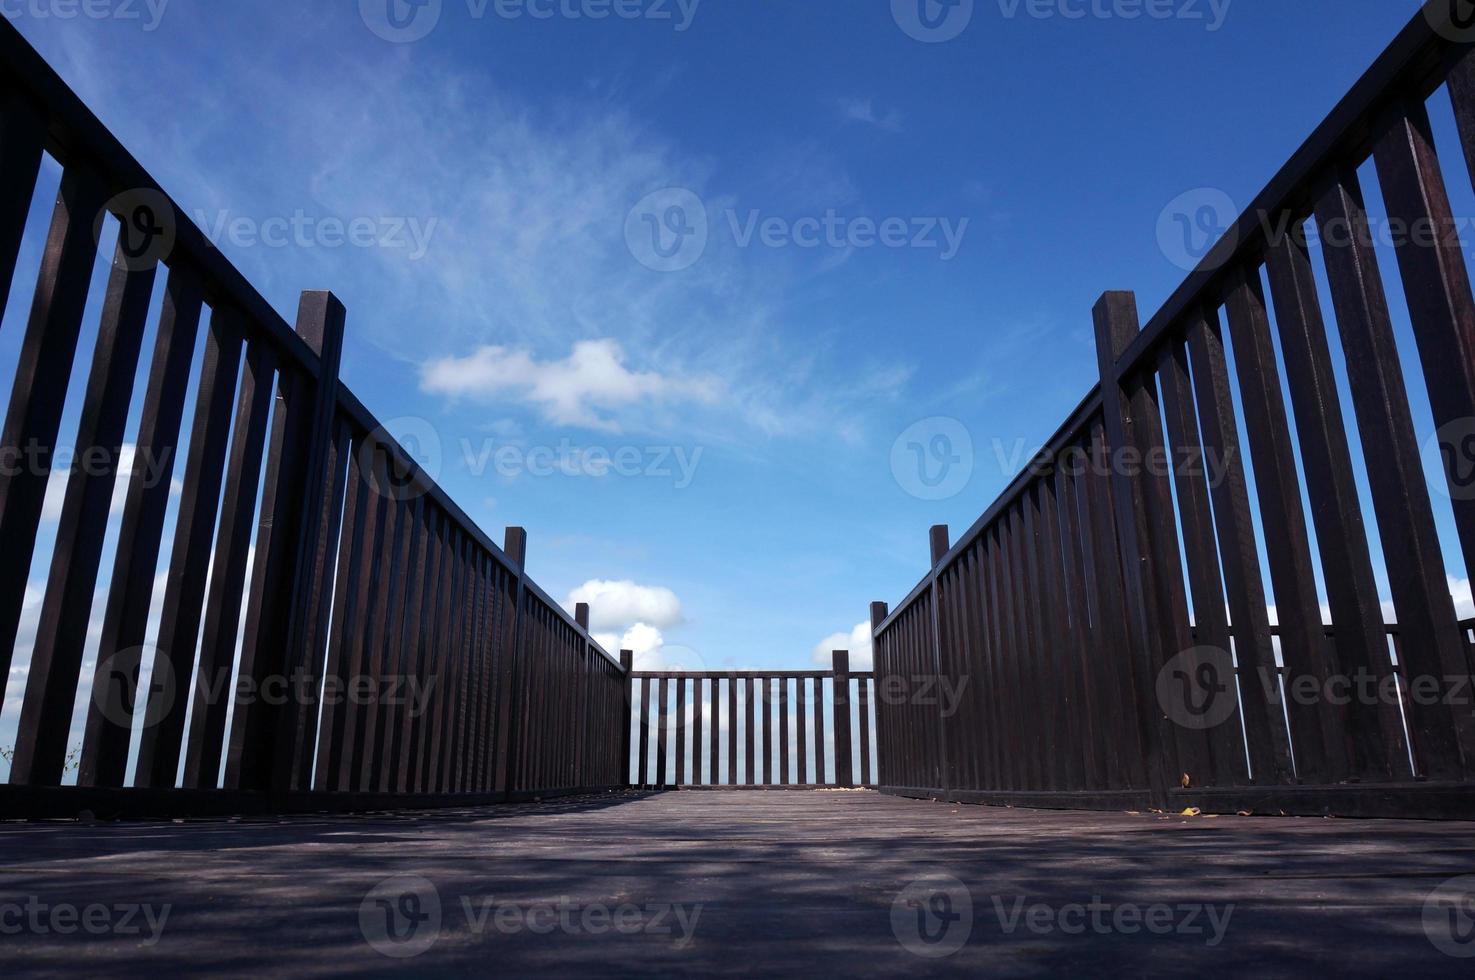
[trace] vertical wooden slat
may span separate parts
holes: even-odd
[[[0,564],[0,699],[6,691],[29,570],[31,564],[63,408],[96,255],[92,224],[103,202],[101,186],[95,176],[75,166],[64,173],[46,244],[0,441],[0,451],[6,465],[0,468],[0,553],[6,556]],[[22,781],[12,764],[12,780]]]
[[[721,681],[714,676],[711,680],[711,714],[709,722],[709,781],[711,785],[723,785],[720,774],[721,748],[720,726],[721,704]]]
[[[738,676],[728,677],[728,777],[725,785],[739,786],[738,737],[739,719],[737,705],[737,689],[740,682]]]
[[[49,577],[39,616],[16,740],[10,778],[18,784],[59,785],[65,766],[68,738],[124,433],[156,271],[153,266],[132,270],[120,247],[115,254],[74,448],[78,465],[68,480],[51,559]]]
[[[1212,764],[1211,771],[1190,774],[1190,786],[1245,785],[1249,780],[1238,699],[1234,692],[1232,651],[1236,648],[1231,636],[1219,547],[1220,535],[1238,547],[1248,513],[1227,510],[1221,515],[1220,534],[1216,533],[1207,460],[1223,460],[1225,451],[1238,453],[1238,441],[1228,442],[1222,424],[1234,425],[1232,407],[1220,399],[1220,387],[1228,383],[1224,373],[1199,375],[1198,384],[1209,388],[1202,396],[1207,416],[1203,424],[1209,449],[1201,442],[1200,423],[1189,373],[1188,343],[1180,338],[1169,343],[1159,354],[1157,363],[1191,597],[1193,604],[1196,648],[1213,648],[1218,654],[1195,658],[1184,666],[1191,676],[1206,670],[1224,690],[1213,695],[1232,703],[1235,709],[1207,730]],[[1255,698],[1262,688],[1257,670],[1265,670],[1264,649],[1255,645],[1269,636],[1261,594],[1261,616],[1241,628],[1241,690],[1246,698]],[[1258,700],[1253,725],[1256,765],[1263,776],[1274,773],[1274,758],[1263,697]],[[1248,500],[1220,486],[1220,503],[1248,505]],[[1249,579],[1251,588],[1260,588],[1257,573]],[[1251,624],[1263,625],[1263,629],[1251,631]],[[1236,566],[1235,575],[1247,571]],[[1229,408],[1227,420],[1220,412]],[[1273,672],[1273,650],[1269,666]]]
[[[780,676],[778,683],[779,745],[779,785],[790,785],[792,772],[789,712],[789,678]]]
[[[1143,788],[1149,786],[1146,768],[1149,763],[1137,702],[1139,692],[1132,679],[1131,640],[1127,620],[1127,601],[1123,586],[1122,553],[1114,520],[1114,503],[1104,419],[1092,422],[1089,435],[1090,464],[1082,480],[1082,497],[1089,515],[1089,530],[1082,542],[1087,549],[1085,564],[1089,580],[1087,593],[1095,596],[1094,618],[1098,668],[1097,676],[1103,679],[1107,757],[1114,789]]]
[[[1288,235],[1267,251],[1267,269],[1287,376],[1288,389],[1297,422],[1302,464],[1319,550],[1331,621],[1336,627],[1334,641],[1335,661],[1328,667],[1344,678],[1367,676],[1381,682],[1391,674],[1383,616],[1337,386],[1314,274],[1304,236]],[[1386,778],[1407,768],[1407,748],[1398,704],[1380,697],[1375,705],[1354,697],[1347,706],[1327,705],[1327,745],[1346,744],[1349,775],[1361,778]]]
[[[248,349],[238,400],[237,413],[222,504],[197,671],[183,785],[190,788],[212,788],[218,785],[227,717],[234,699],[233,668],[251,545],[251,527],[256,508],[268,419],[274,396],[275,357],[264,345]]]
[[[1126,463],[1128,450],[1139,460],[1148,460],[1162,451],[1162,432],[1155,384],[1150,376],[1121,377],[1117,361],[1140,331],[1135,296],[1125,291],[1104,294],[1094,311],[1106,435],[1112,451],[1109,462],[1122,565],[1126,573],[1122,583],[1126,599],[1127,623],[1133,639],[1130,661],[1152,798],[1159,805],[1167,805],[1166,786],[1177,783],[1183,771],[1205,771],[1207,744],[1201,733],[1185,731],[1173,724],[1157,701],[1155,681],[1166,661],[1191,645],[1174,515],[1167,482]]]
[[[638,771],[639,775],[638,784],[643,787],[651,785],[649,778],[649,737],[652,720],[651,714],[652,702],[652,688],[655,682],[652,678],[647,677],[640,681],[642,688],[642,698],[640,714]]]
[[[687,683],[684,678],[676,677],[675,681],[676,689],[676,786],[689,785],[686,749],[686,691]]]
[[[1373,462],[1368,473],[1392,595],[1408,659],[1400,663],[1407,678],[1422,678],[1442,696],[1431,699],[1414,699],[1406,708],[1420,772],[1432,778],[1460,778],[1475,752],[1475,720],[1465,711],[1451,712],[1443,702],[1447,679],[1468,672],[1447,582],[1389,313],[1356,174],[1349,170],[1338,174],[1316,204],[1316,215],[1365,458]]]
[[[318,718],[313,786],[318,792],[336,788],[336,774],[341,763],[342,743],[341,735],[345,708],[344,698],[349,672],[348,640],[345,635],[351,625],[350,608],[357,593],[357,576],[361,568],[367,521],[371,506],[369,486],[360,469],[359,455],[351,439],[342,445],[346,453],[345,501],[327,640],[327,650],[323,671],[323,695]]]
[[[798,785],[810,785],[809,774],[807,735],[808,726],[807,722],[808,686],[805,679],[799,677],[796,681],[796,689],[797,781]]]
[[[744,782],[748,785],[755,785],[756,781],[755,707],[756,681],[753,677],[745,677],[743,683],[743,691],[745,724],[744,728],[745,756]]]
[[[668,705],[669,693],[669,680],[663,676],[659,682],[657,701],[657,739],[656,784],[664,789],[668,784],[668,743],[667,734],[669,722]]]
[[[1077,693],[1077,731],[1081,741],[1083,770],[1079,789],[1098,790],[1105,787],[1106,765],[1101,743],[1099,692],[1093,683],[1094,675],[1092,660],[1094,648],[1091,642],[1090,598],[1082,565],[1082,548],[1086,534],[1081,517],[1076,473],[1084,463],[1084,448],[1078,443],[1071,443],[1068,462],[1055,470],[1056,492],[1063,557],[1063,587],[1065,591],[1071,654],[1067,668],[1074,677],[1074,689]]]
[[[814,692],[815,752],[815,782],[820,785],[827,785],[829,769],[827,757],[827,746],[825,732],[825,710],[824,683],[821,678],[813,678]]]
[[[406,769],[409,728],[415,703],[416,673],[413,638],[419,624],[427,531],[424,520],[425,503],[423,497],[417,497],[408,507],[403,575],[394,600],[393,618],[396,625],[393,635],[389,640],[392,659],[389,675],[396,686],[397,699],[392,698],[386,706],[382,737],[376,751],[376,773],[375,786],[380,792],[401,793]]]
[[[693,715],[692,784],[697,785],[704,785],[703,771],[704,751],[704,722],[705,706],[703,688],[705,681],[699,677],[693,681]]]
[[[1297,470],[1258,267],[1239,267],[1231,274],[1226,305],[1247,432],[1282,639],[1282,655],[1289,673],[1325,681],[1328,676],[1320,611]],[[1241,497],[1243,470],[1237,457],[1228,457],[1221,519],[1232,529],[1221,542],[1225,562],[1255,782],[1266,782],[1265,773],[1274,772],[1276,781],[1287,782],[1293,775],[1284,733],[1284,710],[1274,667],[1275,663],[1247,496]],[[1317,704],[1292,703],[1289,718],[1303,773],[1317,781],[1346,771],[1345,759],[1329,757],[1341,744],[1325,745]],[[1191,343],[1200,359],[1194,372],[1214,375],[1210,387],[1222,403],[1214,418],[1226,441],[1234,437],[1233,418],[1219,376],[1224,369],[1216,322],[1210,318]],[[1258,733],[1269,726],[1268,746]]]
[[[1435,148],[1428,114],[1422,101],[1407,101],[1394,116],[1375,146],[1374,160],[1390,223],[1407,230],[1395,239],[1395,250],[1435,426],[1462,439],[1475,433],[1475,306],[1458,223],[1452,211]],[[1449,494],[1466,568],[1475,568],[1475,496],[1470,493],[1469,459],[1464,447],[1446,446],[1443,454]]]
[[[410,731],[410,740],[407,748],[408,762],[407,790],[413,793],[424,792],[428,767],[429,747],[436,703],[443,681],[439,673],[434,641],[435,623],[441,592],[447,585],[442,579],[444,543],[444,519],[439,507],[427,507],[425,558],[419,628],[413,638],[417,674],[421,682],[422,700]]]
[[[4,318],[29,209],[32,202],[42,156],[45,124],[41,113],[30,100],[12,88],[0,98],[0,321]]]
[[[836,784],[845,787],[854,785],[852,749],[852,732],[849,690],[850,682],[849,651],[834,651],[833,657],[834,713],[836,756]]]
[[[81,786],[119,787],[124,784],[131,728],[126,722],[133,718],[143,645],[147,636],[155,576],[170,493],[174,462],[199,328],[203,299],[198,279],[186,265],[170,271],[151,365],[105,611],[78,781]]]

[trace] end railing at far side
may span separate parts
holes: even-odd
[[[851,671],[848,651],[834,652],[832,671],[632,671],[628,676],[631,718],[626,749],[632,786],[654,789],[801,789],[866,787],[874,784],[876,744],[874,722],[877,693],[872,671]],[[631,656],[628,650],[623,655],[628,666]]]

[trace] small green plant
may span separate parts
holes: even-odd
[[[70,772],[78,770],[80,766],[81,746],[74,746],[68,753],[65,760],[64,767],[64,772]],[[7,763],[13,763],[14,748],[10,746],[0,746],[0,758]]]

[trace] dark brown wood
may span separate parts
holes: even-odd
[[[662,678],[657,689],[657,711],[656,720],[657,730],[656,785],[660,787],[668,786],[668,729],[669,721],[668,704],[670,679]]]
[[[1443,693],[1448,679],[1468,672],[1464,646],[1460,641],[1398,355],[1358,179],[1350,169],[1335,176],[1317,201],[1316,214],[1365,459],[1378,461],[1368,473],[1390,586],[1408,657],[1401,665],[1406,676],[1425,679]],[[1432,779],[1459,778],[1467,771],[1463,760],[1475,758],[1475,720],[1467,710],[1451,712],[1440,698],[1412,700],[1405,708],[1420,773]]]
[[[1237,269],[1230,278],[1226,307],[1250,449],[1259,493],[1259,507],[1282,638],[1282,654],[1288,674],[1325,682],[1329,675],[1322,641],[1321,618],[1301,491],[1258,266]],[[1221,543],[1241,674],[1244,714],[1255,783],[1292,781],[1293,769],[1285,733],[1287,714],[1276,679],[1275,662],[1241,459],[1223,455],[1227,468],[1216,510],[1221,513]],[[1317,704],[1297,702],[1290,705],[1289,722],[1303,778],[1316,782],[1341,777],[1347,770],[1337,745],[1325,745]],[[1216,318],[1209,318],[1194,336],[1195,370],[1214,393],[1213,427],[1221,453],[1225,444],[1238,448]]]
[[[756,771],[755,716],[756,678],[748,677],[745,683],[743,693],[745,721],[744,730],[745,754],[744,782],[749,786],[757,784]]]
[[[651,785],[649,777],[649,734],[651,723],[652,688],[658,681],[648,677],[642,680],[642,708],[640,714],[640,730],[637,785],[644,787]]]
[[[855,785],[853,759],[852,726],[849,691],[851,680],[848,651],[834,651],[833,656],[834,671],[833,678],[834,693],[833,697],[835,730],[836,776],[837,785],[847,787]]]
[[[828,748],[825,733],[825,700],[824,681],[818,677],[812,681],[814,688],[814,709],[815,781],[817,785],[829,785]]]
[[[697,679],[693,681],[692,766],[691,782],[695,785],[704,784],[703,765],[705,756],[704,749],[704,710],[705,706],[703,689],[704,681]]]
[[[1391,675],[1382,611],[1347,440],[1346,429],[1312,265],[1303,235],[1289,235],[1267,254],[1267,267],[1290,398],[1295,411],[1302,463],[1332,621],[1337,627],[1331,668],[1343,677],[1369,676],[1380,682]],[[1359,778],[1387,778],[1395,772],[1407,772],[1407,749],[1399,706],[1383,698],[1375,706],[1354,698],[1342,711],[1330,705],[1324,713],[1329,725],[1324,741],[1330,746],[1342,739],[1350,775]]]
[[[801,678],[796,681],[796,690],[797,784],[802,786],[810,783],[809,775],[807,707],[809,699],[807,681]]]
[[[790,678],[782,676],[778,678],[778,701],[777,708],[779,719],[778,761],[779,783],[783,785],[790,785],[792,773],[789,713],[789,690]]]
[[[1391,113],[1373,154],[1390,225],[1405,231],[1395,238],[1395,252],[1435,425],[1442,432],[1460,434],[1446,440],[1443,455],[1451,505],[1466,568],[1475,568],[1475,496],[1467,447],[1448,444],[1475,434],[1475,306],[1458,222],[1453,214],[1435,147],[1430,121],[1422,100],[1416,100]]]
[[[4,318],[28,213],[33,198],[43,151],[44,121],[41,111],[30,98],[13,89],[0,96],[0,321]]]
[[[352,621],[350,610],[357,594],[356,578],[361,567],[367,522],[371,505],[369,484],[361,472],[361,460],[354,443],[348,443],[346,457],[345,500],[328,635],[328,644],[323,672],[323,696],[318,718],[313,784],[318,792],[338,788],[336,775],[341,763],[344,714],[343,693],[347,688],[350,659],[346,634]]]
[[[155,276],[155,266],[132,270],[120,247],[114,258],[74,449],[76,464],[67,482],[27,677],[26,693],[20,715],[11,772],[13,782],[59,786],[64,772],[71,723],[112,498],[120,464],[124,432]]]
[[[162,789],[176,785],[208,570],[210,563],[242,347],[240,318],[229,310],[212,313],[195,406],[188,455],[180,500],[153,669],[154,680],[145,709],[153,723],[143,728],[135,780],[140,787]]]
[[[235,699],[233,664],[251,546],[251,529],[256,507],[269,416],[274,398],[275,359],[269,349],[248,347],[242,377],[222,503],[195,683],[183,785],[188,788],[205,789],[219,785],[227,716]]]
[[[686,695],[687,683],[685,679],[677,679],[676,684],[676,774],[675,781],[676,785],[686,785],[689,781],[686,747]]]
[[[170,270],[148,381],[100,639],[78,780],[80,786],[121,787],[125,781],[131,723],[138,700],[138,682],[153,597],[154,577],[161,545],[184,406],[199,329],[202,300],[199,281],[186,265]]]
[[[104,200],[99,178],[80,168],[68,168],[63,177],[45,248],[0,441],[6,465],[0,468],[0,552],[7,557],[0,564],[0,699],[6,691],[29,570],[31,566],[67,388],[77,345],[96,253],[92,222]],[[12,780],[25,782],[12,763]]]

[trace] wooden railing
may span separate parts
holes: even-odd
[[[1431,816],[1475,813],[1475,712],[1472,708],[1469,624],[1457,623],[1388,303],[1357,168],[1371,159],[1396,245],[1396,260],[1435,424],[1443,434],[1448,487],[1465,568],[1475,568],[1475,509],[1468,438],[1475,433],[1475,304],[1425,103],[1442,85],[1451,99],[1466,166],[1475,165],[1475,66],[1470,30],[1454,21],[1469,5],[1436,0],[1415,18],[1144,328],[1130,293],[1107,293],[1093,311],[1101,379],[1026,470],[954,546],[935,530],[933,570],[895,610],[873,608],[877,678],[933,675],[970,682],[953,713],[887,704],[878,713],[882,785],[900,792],[973,800],[1093,807],[1144,806]],[[1398,627],[1396,660],[1382,608],[1321,296],[1329,294]],[[1230,699],[1231,711],[1211,726],[1175,709],[1172,687],[1197,679]],[[1290,697],[1277,676],[1320,690],[1363,676],[1392,697]],[[1316,575],[1318,557],[1334,631],[1325,632]],[[1317,229],[1325,282],[1307,235],[1308,221]],[[1253,502],[1246,474],[1245,445],[1255,473]],[[1224,467],[1210,480],[1204,458]]]
[[[75,812],[168,814],[447,804],[624,786],[618,734],[625,721],[625,670],[592,640],[585,617],[571,617],[524,573],[526,535],[513,528],[500,548],[430,478],[338,378],[346,311],[328,292],[304,293],[295,329],[283,321],[6,21],[0,27],[0,303],[8,296],[44,151],[64,168],[0,442],[0,684],[25,683],[9,786],[0,788],[0,817]],[[88,463],[68,477],[33,647],[23,681],[11,678],[18,628],[77,350],[95,260],[105,210],[121,223],[73,447]],[[63,788],[95,594],[107,592],[75,787]],[[193,409],[172,538],[164,535],[172,481],[144,479],[147,460],[173,460],[188,405]],[[155,281],[167,277],[146,389],[134,391]],[[111,577],[98,581],[114,485],[128,483]],[[126,419],[142,399],[133,470],[120,472]],[[134,697],[153,619],[159,623],[147,694]],[[160,604],[151,596],[157,569],[168,573]]]
[[[832,671],[631,672],[629,676],[633,726],[627,746],[631,785],[652,788],[806,788],[871,786],[873,782],[873,708],[877,695],[872,672],[851,672],[848,652],[835,652]]]

